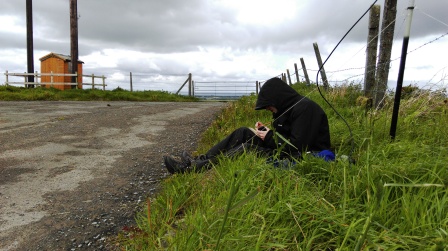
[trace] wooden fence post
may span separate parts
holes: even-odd
[[[299,83],[300,82],[299,77],[298,68],[296,63],[294,63],[295,72],[296,76],[296,82]]]
[[[292,83],[290,75],[289,69],[287,69],[287,76],[289,81],[289,85],[292,85]]]
[[[106,86],[105,82],[105,78],[103,74],[102,76],[102,81],[103,87],[103,91],[105,91],[105,86]]]
[[[284,73],[281,74],[282,78],[281,76],[282,82],[283,80],[286,84],[287,83],[286,78],[286,74]]]
[[[260,82],[257,81],[255,82],[256,86],[256,95],[258,95],[259,91],[259,84],[258,83]]]
[[[304,59],[302,58],[300,58],[301,63],[303,72],[304,72],[304,75],[307,85],[310,85],[310,81],[309,78],[305,64]]]
[[[189,75],[185,82],[184,82],[175,94],[178,95],[176,94],[180,94],[179,93],[185,85],[186,84],[188,83],[191,78],[191,73],[189,73]]]
[[[133,92],[133,83],[132,72],[130,72],[130,91]]]
[[[5,84],[7,87],[9,83],[7,82],[9,82],[8,77],[9,77],[7,69],[5,73],[6,77],[6,81]]]
[[[317,43],[313,43],[313,45],[317,61],[318,61],[318,65],[320,70],[321,76],[323,83],[324,88],[327,89],[328,89],[328,85],[329,86],[325,71],[320,54],[319,50],[318,45]]]
[[[38,71],[35,71],[34,76],[34,82],[38,84],[39,84],[39,78]]]
[[[92,90],[94,90],[95,89],[94,76],[93,72],[91,76],[92,80]]]
[[[195,94],[194,85],[195,85],[194,81],[192,79],[191,84],[192,82],[192,95],[194,98]]]
[[[192,89],[191,91],[192,83],[192,75],[193,74],[189,73],[188,77],[188,81],[189,85],[188,83],[189,88],[188,95],[191,96],[192,94]]]
[[[79,89],[78,84],[78,73],[76,70],[75,75],[75,79],[76,77],[75,82],[75,88],[70,88],[73,89]]]
[[[366,57],[366,63],[364,81],[364,96],[371,98],[372,96],[372,90],[374,86],[375,82],[376,66],[376,60],[378,41],[379,27],[380,9],[380,5],[374,5],[370,11],[369,22],[369,32],[367,40]]]
[[[388,77],[389,71],[391,54],[393,42],[394,34],[395,23],[397,7],[397,0],[385,0],[384,5],[383,18],[381,27],[382,31],[380,37],[380,42],[379,55],[377,67],[376,80],[374,103],[375,107],[381,107],[383,102],[382,102],[386,92],[387,88]]]

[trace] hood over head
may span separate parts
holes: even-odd
[[[260,91],[256,103],[255,110],[259,110],[264,109],[268,106],[274,106],[278,111],[279,114],[285,111],[291,106],[300,100],[302,96],[296,92],[293,88],[280,79],[278,78],[272,78],[265,82]]]

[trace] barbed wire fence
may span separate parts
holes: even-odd
[[[116,76],[109,77],[109,81],[113,81],[113,85],[125,89],[129,89],[128,87],[132,77],[136,77],[135,86],[138,89],[152,90],[171,91],[166,86],[172,86],[172,90],[178,88],[187,77],[189,73],[165,73],[151,72],[147,73],[143,72],[131,73],[121,73]],[[328,81],[330,85],[340,85],[353,83],[358,84],[362,84],[366,73],[370,73],[375,72],[378,68],[384,66],[380,63],[377,63],[375,68],[367,69],[365,65],[361,66],[346,66],[357,59],[361,58],[361,52],[363,59],[357,61],[365,62],[366,47],[376,39],[378,39],[378,35],[357,50],[354,54],[349,56],[345,62],[337,64],[337,68],[326,67],[325,71],[328,75]],[[268,79],[255,79],[242,81],[234,80],[208,80],[207,77],[194,75],[196,87],[195,90],[197,93],[200,84],[204,88],[215,88],[215,90],[209,90],[210,94],[213,95],[223,91],[218,89],[219,83],[226,85],[234,84],[238,83],[243,85],[237,88],[244,89],[241,93],[254,91],[256,81],[261,85]],[[447,66],[437,71],[430,79],[428,83],[422,83],[427,86],[445,86],[447,78],[445,72]],[[282,78],[289,83],[291,79],[299,79],[300,82],[305,82],[304,70],[302,67],[291,73],[280,73],[274,77]],[[386,26],[381,28],[380,34],[399,19],[401,19],[397,29],[394,33],[394,41],[399,40],[402,33],[403,25],[406,19],[405,10],[400,16]],[[443,39],[448,35],[448,31],[426,41],[422,44],[410,50],[407,55],[414,53]],[[448,28],[448,24],[416,7],[415,9],[435,22]],[[389,69],[396,68],[401,56],[397,56],[387,62]],[[308,66],[305,70],[311,74],[317,74],[318,69],[308,68]],[[241,91],[234,89],[230,91],[237,95]],[[185,89],[179,94],[185,94],[189,91]],[[440,79],[435,79],[437,75],[441,75]],[[380,56],[376,55],[376,63]]]
[[[328,80],[330,83],[335,85],[352,83],[356,82],[359,84],[364,81],[364,77],[366,73],[375,72],[378,68],[382,67],[382,63],[376,63],[376,67],[372,69],[366,69],[366,66],[352,67],[343,68],[347,63],[357,56],[360,52],[364,52],[363,58],[365,56],[365,52],[368,45],[373,42],[374,39],[378,39],[378,35],[375,38],[371,40],[365,45],[361,48],[344,63],[339,65],[339,68],[334,70],[328,70],[324,71],[329,75]],[[448,66],[448,65],[440,69],[434,74],[425,87],[439,86],[444,84],[447,79],[447,75],[443,73]],[[425,47],[442,39],[448,35],[448,31],[438,36],[427,41],[406,53],[407,55],[411,54]],[[393,64],[398,62],[401,58],[401,56],[393,58],[388,62],[389,68],[397,67]],[[352,72],[356,71],[360,73],[344,74],[350,76],[340,79],[335,79],[338,73],[348,72]],[[448,27],[448,24],[422,11],[423,14],[429,17],[435,21]],[[430,83],[434,79],[436,75],[440,74],[441,72],[442,76],[438,82],[434,83]],[[401,35],[400,32],[395,32],[394,36],[394,40],[398,40],[398,37]],[[319,71],[316,69],[305,69],[309,72],[317,73]],[[404,14],[402,15],[403,19],[400,26],[401,28],[405,20],[406,15]],[[383,27],[380,33],[389,27]],[[379,56],[377,54],[376,61],[378,61]],[[400,27],[397,31],[401,31]],[[299,71],[303,71],[302,67]],[[421,9],[416,8],[417,11]],[[391,25],[393,22],[392,22],[388,25]]]

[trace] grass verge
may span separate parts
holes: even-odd
[[[43,88],[39,87],[35,88],[30,88],[7,86],[0,86],[0,100],[7,101],[36,101],[40,100],[51,101],[167,101],[171,102],[194,101],[198,101],[198,98],[173,94],[163,91],[136,91],[132,92],[119,88],[117,88],[111,91],[104,91],[96,89],[78,89],[64,90],[64,91],[54,88]]]
[[[389,97],[383,109],[377,111],[366,108],[362,103],[358,104],[361,91],[359,86],[350,85],[336,88],[324,93],[329,101],[333,104],[349,123],[353,132],[353,144],[344,122],[323,102],[314,86],[309,87],[300,84],[293,86],[301,93],[320,103],[329,116],[333,145],[339,157],[337,161],[329,163],[307,155],[299,164],[282,169],[275,168],[264,159],[249,153],[230,159],[223,158],[209,172],[174,175],[163,182],[164,189],[157,197],[148,199],[136,217],[137,226],[124,229],[118,236],[118,243],[123,250],[446,250],[448,246],[448,197],[447,193],[448,175],[448,107],[445,93],[424,91],[416,91],[402,100],[396,140],[391,141],[389,135],[392,105]],[[270,121],[270,113],[262,111],[253,111],[256,96],[249,96],[230,104],[203,135],[198,152],[203,152],[237,127],[252,126],[258,120],[265,122]],[[357,163],[351,164],[340,156],[351,153]]]

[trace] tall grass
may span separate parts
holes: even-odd
[[[339,159],[331,163],[306,155],[304,160],[288,168],[275,168],[263,158],[247,153],[231,159],[222,157],[212,170],[202,173],[192,173],[172,176],[163,182],[164,189],[157,197],[149,199],[136,216],[137,227],[124,229],[117,239],[123,250],[444,250],[448,249],[448,198],[447,194],[448,174],[448,110],[445,94],[423,91],[403,98],[396,139],[391,141],[389,135],[391,108],[389,100],[381,110],[372,110],[356,103],[361,93],[359,86],[350,85],[336,88],[325,93],[327,98],[347,120],[353,132],[353,145],[345,123],[323,101],[314,88],[299,84],[294,86],[299,92],[320,103],[328,113],[331,128],[332,142]],[[198,152],[203,152],[234,129],[241,126],[252,126],[257,121],[270,122],[270,113],[262,111],[253,111],[256,96],[249,96],[230,104],[203,135]],[[341,156],[350,154],[352,147],[355,163],[351,164]]]

